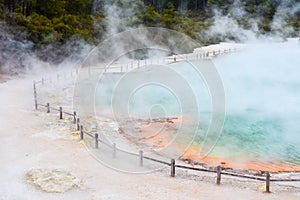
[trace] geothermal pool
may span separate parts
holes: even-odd
[[[226,109],[227,113],[222,134],[217,146],[212,154],[219,156],[237,160],[251,161],[260,164],[265,163],[279,165],[300,165],[300,127],[298,122],[300,115],[300,81],[299,77],[300,67],[300,45],[296,40],[292,40],[283,44],[269,44],[253,45],[243,52],[233,55],[221,57],[215,61],[217,67],[222,77],[226,96]]]
[[[230,163],[229,168],[235,165],[231,163],[245,163],[245,168],[251,165],[253,169],[265,169],[266,165],[275,170],[281,170],[286,166],[300,166],[300,58],[300,44],[295,40],[283,43],[272,43],[248,45],[243,51],[218,57],[212,60],[222,79],[225,95],[225,118],[222,130],[216,144],[206,156],[212,158],[217,162]],[[210,93],[203,78],[190,71],[190,63],[181,62],[169,65],[168,70],[178,73],[181,78],[166,75],[166,73],[161,73],[155,69],[135,71],[131,77],[139,76],[146,83],[137,85],[134,90],[126,91],[126,77],[119,75],[106,76],[101,80],[96,93],[96,104],[99,109],[110,108],[124,100],[119,97],[117,101],[112,100],[114,95],[116,85],[122,84],[123,93],[130,92],[129,99],[126,103],[127,107],[124,111],[132,117],[140,118],[170,116],[190,115],[199,121],[199,126],[196,131],[192,147],[204,148],[203,141],[211,136],[206,135],[212,116],[212,103]],[[181,101],[175,91],[185,91],[188,85],[195,96],[197,103],[187,100]],[[147,82],[147,77],[156,76],[157,80],[164,80],[168,79],[172,82],[177,82],[172,88],[152,82]],[[189,158],[203,160],[203,150],[185,154]],[[185,129],[184,134],[195,134],[192,130]],[[195,61],[195,65],[201,63]],[[286,168],[288,172],[292,168]]]

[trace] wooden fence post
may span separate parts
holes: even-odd
[[[44,78],[42,78],[42,85],[44,85]]]
[[[219,185],[221,184],[221,166],[217,166],[217,179],[216,184]]]
[[[50,105],[51,104],[47,103],[47,113],[50,113]]]
[[[57,79],[58,81],[60,77],[58,73],[57,75]]]
[[[141,149],[139,152],[140,164],[140,166],[143,166],[143,151]]]
[[[35,106],[35,110],[38,110],[37,95],[36,86],[35,80],[33,84],[34,94],[34,100]]]
[[[80,139],[83,140],[84,139],[83,126],[82,124],[80,127]]]
[[[80,118],[77,118],[77,131],[81,130],[80,129]]]
[[[98,137],[98,133],[96,133],[95,136],[95,147],[97,150],[99,146],[98,143],[99,142],[98,139],[99,135]]]
[[[175,177],[175,160],[173,159],[171,159],[171,177]]]
[[[116,158],[116,143],[113,143],[113,158]]]
[[[74,110],[73,117],[74,124],[76,124],[76,110],[75,112]]]
[[[60,119],[63,119],[62,107],[59,107],[60,115]]]
[[[270,174],[271,173],[267,172],[266,177],[266,191],[264,192],[269,193],[270,193]]]

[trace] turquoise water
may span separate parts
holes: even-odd
[[[296,165],[300,165],[300,146],[297,132],[289,133],[285,131],[285,119],[274,117],[266,117],[258,113],[246,112],[247,113],[233,114],[227,114],[225,120],[224,127],[217,144],[213,150],[209,155],[212,156],[220,157],[236,161],[249,161],[259,163],[266,163]],[[203,137],[199,136],[196,140],[200,145],[203,140]]]
[[[211,94],[203,77],[193,71],[189,63],[182,63],[172,64],[166,73],[156,70],[145,70],[134,74],[126,79],[120,75],[116,75],[102,79],[102,86],[97,89],[96,105],[102,110],[106,108],[111,111],[126,112],[133,117],[147,117],[183,115],[189,115],[197,119],[200,125],[196,135],[195,142],[200,146],[205,146],[205,142],[210,141],[205,152],[212,148],[208,155],[221,157],[239,161],[288,165],[300,165],[300,55],[300,45],[296,43],[283,45],[271,44],[255,45],[241,52],[219,57],[213,61],[219,73],[223,83],[225,95],[225,119],[223,128],[218,137],[207,135],[208,128],[212,119],[212,107]],[[166,84],[155,84],[147,82],[148,78],[153,76],[157,77],[158,82],[161,80],[173,83],[166,87]],[[136,86],[126,91],[126,86],[136,76],[142,82],[135,82]],[[120,90],[125,94],[115,95],[117,84],[123,84]],[[123,110],[117,106],[125,104]],[[195,134],[192,132],[186,131],[185,134]],[[171,76],[174,71],[178,74]],[[196,65],[201,63],[195,61]]]
[[[227,158],[239,161],[249,161],[258,163],[269,163],[285,165],[300,165],[300,127],[299,123],[300,115],[300,80],[299,76],[300,72],[300,45],[296,42],[282,45],[274,44],[266,44],[256,45],[238,53],[218,58],[214,61],[223,80],[226,97],[226,118],[221,136],[211,155]],[[203,138],[199,137],[197,142],[201,142]]]

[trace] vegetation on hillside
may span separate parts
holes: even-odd
[[[251,29],[251,21],[256,21],[258,25],[258,29],[261,34],[267,34],[274,31],[273,24],[274,19],[279,16],[287,22],[283,25],[293,27],[295,31],[293,34],[298,33],[300,25],[300,13],[295,6],[298,0],[246,0],[242,1],[224,0],[0,0],[0,17],[3,22],[1,25],[11,32],[17,39],[31,41],[37,49],[49,44],[64,44],[72,38],[82,39],[89,43],[94,44],[98,43],[107,34],[109,34],[113,25],[115,32],[121,31],[129,27],[153,26],[158,27],[164,27],[182,32],[203,43],[220,41],[225,37],[203,38],[200,33],[208,29],[213,23],[212,18],[216,9],[224,16],[230,16],[236,20],[240,26],[246,29]]]

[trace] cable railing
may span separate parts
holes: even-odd
[[[202,50],[202,52],[188,54],[178,55],[173,55],[168,57],[158,58],[147,59],[141,60],[137,60],[129,61],[125,63],[118,63],[118,62],[111,64],[107,63],[107,66],[103,67],[95,66],[89,66],[88,69],[88,73],[89,75],[93,74],[93,71],[101,69],[105,73],[125,73],[130,71],[130,70],[142,68],[145,66],[149,65],[160,64],[171,64],[180,62],[185,61],[206,60],[207,59],[224,54],[236,52],[239,49],[235,48],[228,48],[224,49],[206,51]]]

